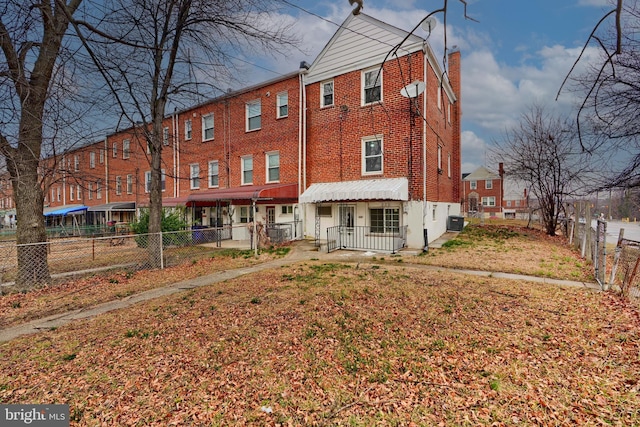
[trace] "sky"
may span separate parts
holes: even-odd
[[[504,138],[504,131],[514,125],[534,102],[569,115],[579,98],[578,94],[563,90],[556,102],[558,91],[594,27],[604,14],[613,8],[609,0],[467,0],[467,15],[479,22],[464,18],[464,8],[461,0],[448,0],[449,10],[446,28],[448,47],[457,46],[462,54],[462,173],[470,173],[481,165],[497,171],[497,165],[489,164],[488,154],[491,144]],[[280,11],[283,20],[293,23],[295,32],[302,40],[299,49],[290,51],[283,57],[247,58],[248,64],[258,65],[251,74],[255,81],[267,80],[298,69],[300,61],[312,62],[353,8],[347,0],[318,1],[304,0],[286,0],[291,5]],[[444,0],[365,0],[362,12],[402,29],[411,30],[431,11],[442,7]],[[435,52],[441,52],[444,45],[444,16],[440,13],[436,15],[438,23],[431,35],[419,29],[416,34],[428,39]],[[591,47],[579,67],[585,66],[590,58],[595,58],[596,47]]]

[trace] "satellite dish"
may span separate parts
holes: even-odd
[[[430,16],[422,22],[421,27],[425,32],[431,33],[432,30],[436,27],[437,23],[437,22],[435,18],[436,17]]]
[[[426,88],[426,84],[421,81],[416,81],[411,83],[403,88],[400,92],[403,97],[408,98],[415,98],[424,92]]]

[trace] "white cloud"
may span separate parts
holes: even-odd
[[[579,0],[577,5],[584,6],[594,6],[599,7],[606,6],[610,6],[612,5],[611,0]]]
[[[462,173],[470,173],[483,164],[487,151],[487,146],[484,140],[480,138],[472,131],[463,131],[461,136],[462,152]]]

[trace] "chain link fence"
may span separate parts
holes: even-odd
[[[615,249],[611,270],[609,283],[613,286],[619,287],[622,295],[625,299],[640,298],[640,276],[638,273],[640,266],[640,242],[626,239],[622,230]]]
[[[91,275],[108,270],[118,270],[131,271],[156,268],[164,268],[210,256],[224,247],[251,248],[251,236],[246,226],[225,226],[214,228],[198,228],[180,231],[151,234],[115,234],[82,238],[60,238],[41,243],[18,245],[14,241],[0,242],[0,285],[4,288],[14,284],[17,277],[25,277],[25,271],[36,276],[50,275],[51,279],[49,283],[60,282],[75,276]],[[293,234],[289,227],[282,226],[283,232],[276,233],[278,238],[270,243],[281,244],[292,239]],[[46,248],[46,263],[42,263],[44,269],[48,268],[48,272],[33,270],[31,261],[41,256]],[[30,261],[18,263],[18,251],[21,258]],[[240,240],[231,240],[234,234],[238,235]]]

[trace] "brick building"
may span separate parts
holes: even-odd
[[[190,223],[213,226],[248,223],[254,216],[268,223],[293,223],[296,237],[327,239],[327,230],[338,226],[363,227],[367,236],[394,235],[406,246],[420,248],[428,240],[437,239],[446,229],[448,215],[460,215],[460,52],[449,53],[446,74],[425,40],[366,15],[350,15],[312,64],[302,63],[299,71],[233,92],[167,116],[163,122],[163,206],[185,206]],[[131,221],[141,207],[147,206],[150,175],[149,159],[144,128],[136,127],[113,132],[104,139],[44,160],[49,176],[45,180],[46,214],[64,219],[69,214],[83,213],[82,221],[98,225],[110,221]],[[245,239],[247,233],[237,232],[233,239]],[[400,49],[393,48],[406,38]]]

